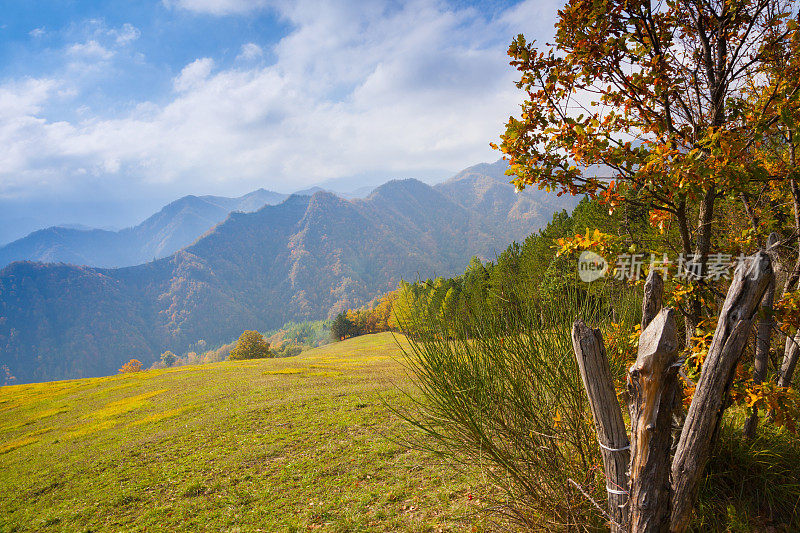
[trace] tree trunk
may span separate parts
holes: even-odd
[[[746,213],[750,221],[755,237],[756,237],[759,248],[763,247],[763,238],[761,232],[759,231],[760,227],[760,220],[752,206],[750,200],[745,192],[741,192],[739,197],[744,207]]]
[[[625,508],[628,493],[627,470],[630,458],[628,437],[622,414],[614,388],[603,339],[599,329],[592,329],[579,319],[574,325],[572,331],[572,340],[581,376],[589,401],[605,467],[609,513],[612,520],[611,531],[621,533],[627,530]]]
[[[777,381],[779,386],[787,387],[791,384],[793,375],[800,353],[800,329],[794,337],[787,337],[785,344],[784,355]],[[789,273],[784,288],[783,295],[785,295],[793,290],[797,284],[800,277],[800,189],[795,179],[790,179],[790,185],[793,201],[795,220],[795,228],[797,233],[798,257],[793,271]]]
[[[698,275],[702,278],[707,272],[707,264],[712,238],[712,225],[714,213],[714,207],[716,196],[716,189],[712,186],[705,194],[699,208],[697,236],[694,261],[700,265]],[[696,329],[702,318],[702,304],[700,295],[694,295],[689,303],[689,310],[686,320],[686,345],[691,346],[691,339],[695,334]]]
[[[795,222],[795,230],[797,233],[796,245],[798,246],[798,255],[796,264],[792,272],[790,272],[784,289],[784,293],[791,291],[800,278],[800,188],[798,185],[796,180],[792,178],[790,181],[790,186],[793,202],[793,207]],[[793,149],[791,153],[795,153]]]
[[[753,383],[757,385],[763,382],[766,375],[771,339],[772,330],[774,323],[772,315],[774,296],[774,281],[768,287],[761,303],[759,313],[760,317],[757,329],[756,346],[756,351],[754,360]],[[746,421],[744,427],[743,432],[744,438],[751,439],[755,436],[758,420],[758,412],[757,407],[753,406],[753,411]]]
[[[691,254],[692,244],[690,234],[688,217],[685,199],[678,203],[676,217],[678,222],[679,232],[681,238],[682,252],[685,258]],[[686,347],[691,345],[691,339],[694,334],[696,325],[691,323],[689,314],[691,303],[684,314],[685,336]]]
[[[759,317],[759,322],[757,327],[756,348],[754,360],[753,383],[757,385],[763,382],[766,376],[774,320],[772,315],[775,289],[775,281],[773,277],[760,304]],[[758,408],[754,406],[753,411],[746,421],[743,430],[743,434],[746,439],[752,439],[755,435],[758,422]],[[774,264],[777,255],[772,248],[779,242],[779,236],[774,232],[769,235],[766,249]]]
[[[689,522],[699,483],[709,456],[714,436],[722,415],[723,400],[732,379],[736,364],[743,352],[756,311],[773,276],[770,258],[765,252],[759,252],[738,266],[719,317],[718,324],[689,409],[672,465],[672,492],[670,526],[672,532],[684,532]]]
[[[779,372],[778,385],[782,387],[787,387],[791,386],[793,374],[798,362],[798,357],[800,354],[800,330],[792,337],[788,337],[786,341],[784,358]]]
[[[629,474],[630,486],[630,529],[631,533],[648,532],[665,532],[669,530],[670,472],[670,456],[672,429],[672,414],[677,395],[677,358],[678,344],[674,313],[673,309],[662,309],[641,334],[637,359],[628,374],[628,390],[630,395],[631,429],[631,447],[632,451]]]

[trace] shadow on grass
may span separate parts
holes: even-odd
[[[728,531],[735,532],[768,531],[800,531],[800,443],[797,437],[785,431],[766,426],[760,427],[758,437],[751,441],[745,441],[741,434],[741,423],[723,426],[718,444],[708,466],[707,475],[700,489],[696,519],[693,529],[697,531]]]

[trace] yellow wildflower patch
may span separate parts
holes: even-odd
[[[90,418],[101,419],[114,417],[140,408],[147,404],[149,399],[166,391],[168,389],[160,389],[151,391],[138,395],[114,401],[107,404],[101,409],[89,414],[84,418]]]
[[[185,412],[190,410],[192,408],[187,406],[188,407],[183,407],[169,410],[152,414],[142,419],[133,422],[128,425],[130,426],[138,426],[143,424],[157,422],[169,418],[177,416]]]

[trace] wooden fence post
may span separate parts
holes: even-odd
[[[661,310],[663,298],[663,281],[657,270],[650,270],[644,288],[644,295],[642,309],[641,332],[645,330],[649,324]]]
[[[660,311],[641,333],[637,359],[628,374],[628,388],[630,396],[631,430],[631,458],[629,474],[630,494],[630,529],[632,533],[669,531],[670,472],[670,455],[672,436],[672,415],[677,395],[677,362],[678,340],[673,309],[667,308]]]
[[[579,320],[574,323],[572,331],[572,340],[581,376],[589,401],[601,450],[605,471],[608,496],[609,513],[612,520],[611,532],[620,533],[627,531],[627,513],[625,508],[628,498],[627,472],[629,461],[629,443],[621,409],[614,389],[609,362],[600,330],[589,328],[583,321]]]
[[[732,380],[735,367],[745,347],[756,311],[773,276],[770,257],[763,251],[749,257],[737,267],[719,318],[715,332],[682,431],[672,466],[672,487],[670,521],[670,531],[677,533],[685,531],[688,526],[698,487],[710,453],[711,445],[722,415],[723,400]]]

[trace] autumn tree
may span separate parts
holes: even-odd
[[[254,359],[271,357],[270,345],[263,336],[259,332],[252,330],[248,330],[243,332],[237,341],[235,347],[230,351],[229,360],[237,360]]]
[[[133,373],[142,371],[142,364],[139,360],[135,359],[131,359],[120,368],[119,371],[121,373]]]
[[[176,362],[177,358],[175,354],[168,350],[161,354],[160,358],[164,365],[168,367],[172,366]]]
[[[771,107],[774,120],[765,125],[762,142],[756,144],[753,151],[755,156],[760,158],[767,172],[767,180],[743,191],[740,198],[751,224],[753,237],[761,246],[770,244],[768,238],[773,236],[771,253],[784,277],[775,296],[782,320],[781,328],[787,336],[777,380],[780,387],[790,386],[800,351],[800,334],[797,330],[798,297],[797,292],[800,288],[800,190],[797,155],[800,136],[800,64],[800,33],[795,29],[763,70],[761,78],[747,87],[747,95],[757,108],[764,102]],[[764,346],[764,358],[770,349],[766,332],[773,324],[772,317],[766,316],[760,341]],[[779,253],[793,245],[794,256]]]
[[[729,211],[738,205],[749,217],[756,246],[777,245],[780,237],[765,238],[771,228],[763,227],[754,201],[772,191],[771,200],[786,194],[799,214],[795,145],[799,88],[798,25],[791,0],[671,0],[660,4],[641,0],[570,0],[560,12],[553,44],[538,48],[519,35],[508,50],[513,64],[522,74],[517,86],[527,93],[520,116],[510,118],[500,145],[518,188],[534,185],[561,193],[584,194],[607,203],[610,211],[623,207],[623,216],[647,215],[651,226],[666,230],[677,227],[675,242],[665,236],[658,252],[672,251],[672,247],[693,265],[679,299],[673,299],[684,318],[686,344],[691,346],[701,321],[716,314],[712,306],[722,298],[719,288],[709,283],[709,256],[729,237],[719,233],[720,205]],[[769,350],[771,300],[774,286],[771,266],[760,279],[770,287],[758,285],[744,309],[730,310],[740,304],[732,285],[707,354],[714,363],[703,365],[672,464],[672,498],[669,522],[634,530],[685,530],[699,480],[713,442],[757,303],[765,320],[759,328],[758,356],[763,370]],[[788,339],[780,379],[792,372],[800,350]],[[800,275],[800,254],[794,271],[789,271],[783,293],[789,300]],[[738,343],[723,344],[728,325],[744,318],[748,321],[738,331]],[[794,232],[784,240],[797,243],[800,217],[796,217]],[[753,256],[772,264],[778,256]],[[737,283],[745,287],[748,278],[740,273]]]
[[[687,304],[682,307],[687,344],[703,316],[703,279],[714,240],[715,209],[720,199],[738,199],[754,181],[767,181],[770,172],[755,150],[768,129],[780,119],[780,107],[774,104],[784,93],[759,92],[760,98],[751,98],[753,84],[764,86],[765,72],[786,49],[796,29],[790,16],[792,3],[785,0],[713,0],[709,2],[678,0],[657,4],[642,0],[570,0],[559,13],[554,43],[540,48],[519,35],[508,50],[521,77],[517,85],[527,93],[520,116],[510,118],[499,148],[508,160],[517,188],[533,185],[572,194],[584,194],[604,200],[612,210],[622,205],[646,212],[652,225],[676,224],[679,231],[678,251],[697,264]],[[798,76],[772,70],[771,83],[786,86],[793,98]]]
[[[333,321],[331,327],[331,335],[334,340],[343,340],[356,334],[356,326],[348,316],[348,312],[340,312]]]

